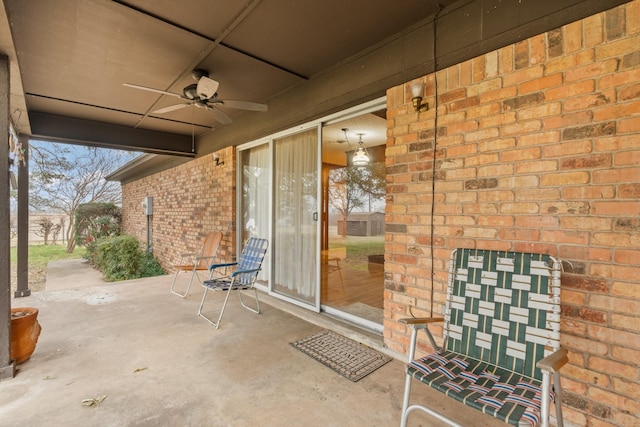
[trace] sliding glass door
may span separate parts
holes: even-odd
[[[319,131],[317,127],[273,140],[274,160],[273,257],[273,277],[272,292],[315,310],[319,310],[318,283],[318,191],[319,187],[318,176],[318,163]]]
[[[275,297],[317,312],[321,310],[373,330],[382,329],[384,250],[384,205],[386,122],[385,100],[381,98],[353,109],[254,141],[238,147],[238,241],[254,236],[268,238],[270,243],[268,256],[260,276],[259,287]],[[367,152],[368,164],[354,165],[352,159],[357,150]]]

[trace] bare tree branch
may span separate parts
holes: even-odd
[[[67,242],[67,252],[73,252],[76,242],[74,236],[75,226],[74,222],[75,212],[80,204],[94,202],[103,202],[119,204],[121,199],[121,189],[118,183],[105,181],[104,177],[132,158],[137,153],[129,153],[123,157],[115,150],[100,149],[92,147],[72,147],[64,144],[31,142],[30,146],[31,150],[30,204],[33,208],[44,211],[63,213],[70,218],[63,233]]]

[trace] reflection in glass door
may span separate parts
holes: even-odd
[[[276,293],[318,310],[319,302],[317,289],[318,219],[318,129],[315,127],[309,130],[274,140],[274,186],[273,263],[274,271],[272,290]]]
[[[386,174],[385,159],[386,125],[385,110],[376,111],[326,125],[323,130],[322,167],[323,194],[321,258],[321,308],[331,314],[376,331],[382,331],[384,300],[384,267]],[[358,148],[365,146],[367,161],[362,164],[355,165],[353,160]]]

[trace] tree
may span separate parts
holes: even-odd
[[[364,208],[367,200],[384,198],[386,191],[386,172],[384,162],[377,162],[368,165],[359,167],[351,166],[331,170],[329,174],[329,186],[328,191],[329,203],[342,217],[345,222],[349,214],[354,210]],[[342,234],[346,234],[346,228],[343,228]]]
[[[40,227],[33,232],[39,236],[43,237],[44,241],[44,245],[48,245],[49,237],[52,236],[54,245],[61,228],[60,224],[54,224],[49,217],[43,217],[36,221],[36,224]]]
[[[105,181],[104,177],[132,158],[135,153],[89,147],[73,146],[66,144],[34,142],[29,145],[31,150],[30,206],[41,211],[63,213],[69,218],[63,232],[64,238],[67,242],[67,252],[73,252],[76,246],[75,231],[75,212],[81,204],[93,202],[120,203],[121,189],[118,183]]]

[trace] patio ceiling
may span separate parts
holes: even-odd
[[[266,103],[279,94],[308,80],[350,57],[434,14],[440,3],[446,5],[454,1],[405,0],[393,3],[387,0],[313,1],[249,0],[191,0],[187,2],[144,0],[115,1],[97,0],[4,0],[4,6],[10,34],[4,28],[2,47],[15,50],[20,74],[13,76],[12,116],[23,132],[43,139],[92,144],[102,142],[128,147],[137,146],[147,150],[153,145],[167,152],[190,152],[194,138],[220,124],[208,110],[192,107],[161,114],[152,111],[182,102],[179,98],[122,86],[129,83],[181,94],[185,86],[195,83],[191,71],[197,68],[206,69],[219,84],[219,98]],[[235,121],[258,113],[232,109],[221,106],[222,110]]]

